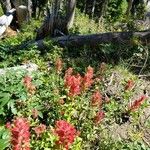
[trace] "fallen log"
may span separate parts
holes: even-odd
[[[144,45],[150,45],[150,32],[148,29],[148,31],[130,32],[114,32],[104,33],[85,35],[75,35],[63,36],[55,38],[49,38],[49,40],[51,40],[55,43],[59,45],[61,47],[81,47],[85,45],[95,47],[101,44],[111,43],[125,45],[133,45],[138,43],[136,42],[139,42]],[[43,40],[39,40],[35,41],[35,40],[28,41],[21,45],[16,48],[19,49],[23,49],[33,45],[37,46],[37,48],[43,50],[47,48],[48,47],[46,43],[45,45],[45,39],[41,39]]]
[[[85,45],[96,46],[100,44],[107,43],[122,44],[126,45],[130,45],[134,44],[134,42],[138,40],[140,42],[143,44],[149,44],[150,42],[150,31],[143,31],[139,32],[117,32],[111,33],[113,32],[97,34],[85,35],[67,36],[60,37],[53,39],[56,42],[62,46],[71,47],[69,46],[78,47]]]
[[[61,46],[62,47],[80,47],[86,45],[92,46],[94,47],[100,44],[111,43],[125,45],[132,45],[138,42],[142,43],[140,44],[149,45],[150,43],[150,30],[146,31],[130,32],[116,32],[102,33],[98,34],[84,35],[79,35],[63,36],[55,38],[50,39],[55,42]],[[37,45],[39,49],[46,48],[46,45],[44,44],[44,40],[39,40],[35,42],[35,45]]]

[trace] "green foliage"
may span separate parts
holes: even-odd
[[[3,150],[4,150],[9,147],[10,143],[10,134],[8,130],[6,129],[5,128],[5,127],[0,126],[0,149]]]
[[[3,11],[0,3],[0,16],[4,15],[3,14]]]
[[[44,148],[45,150],[56,149],[54,148],[55,144],[55,143],[57,139],[58,138],[51,133],[47,131],[48,132],[46,132],[41,135],[42,136],[38,138],[34,133],[32,136],[32,144],[31,142],[32,148],[34,150],[40,150]]]
[[[22,75],[18,74],[14,76],[14,72],[9,72],[9,71],[2,75],[1,74],[0,83],[0,114],[1,118],[8,115],[8,116],[12,114],[17,114],[16,106],[16,102],[19,100],[26,100],[27,95],[24,87],[22,83]]]
[[[89,15],[86,15],[82,13],[77,9],[76,11],[75,22],[74,20],[74,25],[70,32],[74,34],[85,34],[90,33],[88,34],[92,33],[96,33],[101,31],[102,30],[102,26],[100,30],[98,24],[96,24],[94,20],[90,20],[88,16]]]
[[[127,1],[125,0],[111,0],[108,4],[108,5],[105,17],[108,22],[112,23],[122,21],[122,20],[125,16],[126,11],[127,7]]]

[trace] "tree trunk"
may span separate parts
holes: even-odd
[[[36,18],[37,6],[37,0],[32,0],[32,17]]]
[[[98,12],[99,16],[98,14],[99,20],[100,23],[102,18],[104,16],[105,16],[106,11],[109,0],[103,0],[99,3],[100,7]],[[97,7],[98,7],[98,6],[97,5]]]
[[[6,0],[6,7],[7,13],[10,9],[11,10],[12,7],[11,6],[10,0]]]
[[[16,9],[17,19],[19,26],[21,27],[22,24],[29,21],[29,11],[30,11],[32,10],[28,10],[28,9],[30,5],[30,3],[28,6],[28,2],[31,2],[27,0],[13,0],[13,4]]]
[[[93,20],[94,17],[95,8],[96,4],[96,0],[93,0],[92,11],[92,16],[91,14]]]
[[[11,4],[10,0],[1,0],[0,3],[2,7],[4,14],[9,11],[12,7],[11,8]]]
[[[73,25],[75,15],[76,1],[77,0],[68,0],[67,11],[66,16],[66,20],[67,30],[71,28]]]
[[[72,26],[74,19],[76,3],[76,0],[66,0],[66,3],[61,2],[61,0],[54,0],[52,4],[51,9],[46,17],[44,22],[43,24],[37,32],[37,36],[36,38],[37,40],[45,38],[46,36],[50,36],[52,37],[65,34],[68,34],[68,31],[71,26]],[[66,10],[65,16],[60,13],[61,11],[61,3],[66,4],[62,6],[67,9]]]
[[[132,7],[133,0],[128,0],[127,3],[128,1],[128,5],[126,13],[127,17],[129,17]]]
[[[29,19],[32,17],[32,0],[28,0],[28,7]]]
[[[86,3],[86,7],[85,14],[87,14],[91,17],[89,18],[93,17],[91,16],[92,14],[92,10],[93,0],[87,0]]]

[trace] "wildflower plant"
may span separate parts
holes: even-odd
[[[9,125],[7,122],[7,128],[10,130],[11,134],[11,140],[12,150],[30,150],[30,125],[27,119],[23,118],[18,118],[12,122],[14,123]]]
[[[60,121],[57,121],[55,125],[54,132],[58,137],[58,141],[56,141],[56,143],[61,149],[61,147],[66,149],[67,150],[68,150],[70,145],[74,142],[77,135],[77,132],[73,125],[72,125],[69,123],[63,120],[58,120]]]
[[[140,107],[144,101],[145,101],[149,98],[147,96],[143,95],[141,96],[139,96],[141,97],[137,99],[132,102],[128,105],[128,111],[130,112],[134,111],[139,108],[140,108]]]

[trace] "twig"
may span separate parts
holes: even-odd
[[[148,75],[145,74],[137,76],[140,78],[141,77],[150,77],[150,74],[146,74]]]
[[[112,82],[114,77],[114,73],[113,72],[110,78],[110,82],[107,84],[110,86]]]
[[[143,138],[142,136],[142,139],[144,142],[145,143],[150,147],[150,146],[149,142],[146,141],[144,136]]]
[[[138,76],[141,75],[142,72],[146,66],[147,60],[148,62],[149,52],[147,48],[145,49],[146,55],[145,61],[143,65],[143,66],[140,71]]]

